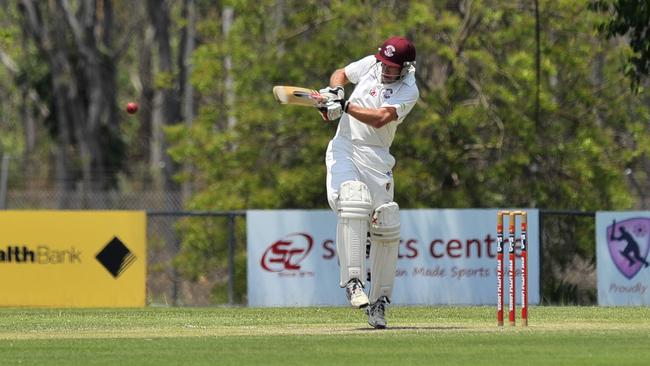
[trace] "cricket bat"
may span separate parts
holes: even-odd
[[[322,95],[316,90],[306,88],[293,86],[275,86],[273,89],[273,93],[277,101],[281,104],[287,104],[305,106],[313,106],[318,107],[328,101],[328,97]]]

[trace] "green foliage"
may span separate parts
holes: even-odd
[[[0,29],[0,47],[3,48],[9,48],[13,43],[13,39],[12,35],[10,31],[6,29]]]
[[[160,89],[169,89],[173,88],[174,84],[174,76],[172,73],[168,72],[161,72],[163,71],[156,73],[154,82],[155,88]]]
[[[650,74],[650,40],[647,35],[650,30],[650,5],[647,0],[592,0],[589,7],[594,11],[606,14],[608,17],[596,25],[597,30],[602,34],[609,38],[625,36],[629,44],[631,50],[631,54],[627,55],[627,62],[623,68],[624,72],[630,80],[632,90],[636,92],[641,91],[641,81]]]
[[[22,150],[22,141],[19,136],[22,131],[18,122],[18,114],[15,105],[19,103],[20,95],[12,74],[4,65],[4,59],[0,64],[0,132],[0,159],[3,154],[19,154]],[[0,52],[7,55],[15,64],[13,48],[18,28],[11,24],[12,20],[11,14],[0,13]]]

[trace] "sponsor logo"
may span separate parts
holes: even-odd
[[[264,270],[271,272],[296,271],[301,269],[300,263],[307,257],[312,249],[314,240],[310,235],[303,233],[291,233],[270,245],[265,251],[261,259],[261,265]]]
[[[640,270],[649,266],[647,259],[650,248],[650,219],[646,218],[633,218],[618,222],[614,221],[611,225],[607,227],[607,240],[610,257],[617,268],[627,279],[631,279],[637,275]]]
[[[377,95],[377,91],[376,88],[372,88],[369,92],[370,95],[374,97],[378,96]]]
[[[115,236],[96,256],[96,258],[113,277],[117,278],[129,267],[133,264],[136,258],[120,239]]]
[[[390,191],[392,185],[390,181],[386,183],[385,187],[386,191],[390,192]],[[388,179],[392,179],[392,171],[389,171],[385,173],[385,174]]]
[[[72,246],[68,249],[54,249],[46,245],[40,245],[33,248],[24,245],[20,246],[16,245],[0,249],[0,264],[8,263],[27,264],[77,264],[81,263],[81,251]]]

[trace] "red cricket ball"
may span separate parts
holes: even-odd
[[[138,104],[134,102],[129,102],[126,107],[126,111],[130,114],[133,114],[137,112],[138,108]]]

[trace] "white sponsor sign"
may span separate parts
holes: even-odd
[[[650,305],[650,265],[648,264],[650,247],[650,211],[638,211],[634,212],[596,212],[596,228],[598,299],[599,305]]]
[[[419,210],[401,210],[401,240],[392,303],[397,304],[425,305],[440,304],[496,304],[496,209],[451,209],[443,210],[423,209]],[[250,306],[285,306],[348,305],[344,290],[339,287],[339,272],[336,253],[336,215],[330,210],[248,210],[247,216],[248,260],[248,300]],[[539,304],[539,269],[538,210],[528,210],[528,222],[529,304]],[[517,257],[516,265],[517,271],[516,291],[518,304],[521,296],[521,259]],[[507,278],[507,219],[504,246],[504,273]],[[520,225],[517,221],[517,256]],[[506,279],[504,302],[508,304]]]

